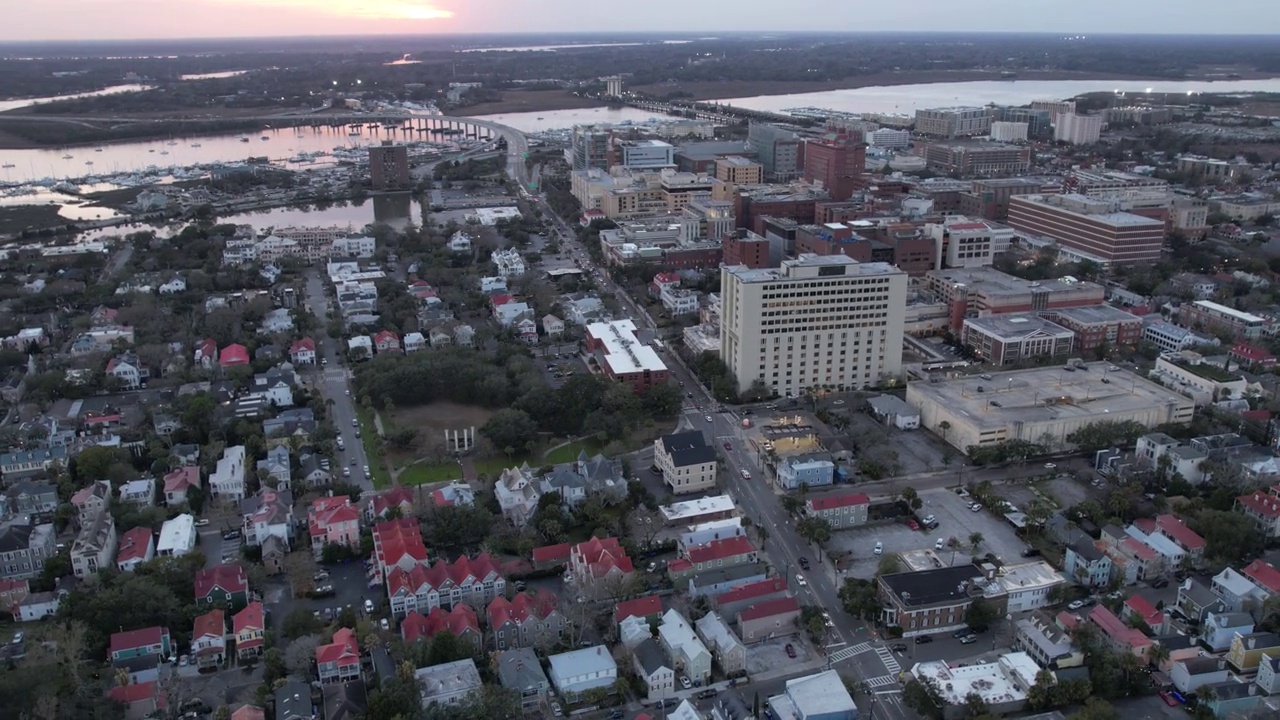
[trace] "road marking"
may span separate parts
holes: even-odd
[[[864,680],[866,687],[875,688],[885,687],[898,684],[897,683],[896,675],[887,675]]]
[[[835,663],[842,662],[864,652],[870,651],[871,647],[869,643],[860,643],[860,644],[841,649],[829,655],[829,663]]]
[[[889,672],[896,675],[901,669],[900,665],[889,649],[883,646],[877,646],[875,649],[876,654],[878,655]]]

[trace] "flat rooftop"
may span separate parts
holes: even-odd
[[[594,323],[587,326],[587,331],[590,336],[603,344],[605,351],[604,360],[615,375],[629,374],[647,371],[665,371],[667,367],[652,348],[640,342],[635,334],[637,328],[631,320],[623,320],[601,323]]]
[[[976,267],[935,270],[927,271],[926,277],[955,285],[959,285],[991,295],[1002,295],[1025,294],[1029,292],[1078,292],[1083,289],[1096,289],[1101,291],[1102,287],[1092,282],[1082,281],[1069,277],[1036,281],[1025,280],[1002,272],[991,267]]]
[[[1235,309],[1215,302],[1204,300],[1194,301],[1193,305],[1197,306],[1205,310],[1217,313],[1237,319],[1243,322],[1256,323],[1266,323],[1267,319],[1250,313],[1239,311]]]
[[[998,428],[1019,422],[1030,423],[1051,422],[1073,417],[1103,419],[1109,413],[1128,413],[1166,405],[1190,406],[1190,399],[1124,369],[1109,370],[1107,363],[1096,363],[1091,366],[1071,372],[1060,366],[994,373],[991,380],[970,376],[934,382],[911,383],[912,394],[950,409],[976,426]]]
[[[1056,315],[1074,320],[1081,323],[1088,324],[1110,323],[1117,322],[1141,322],[1140,317],[1109,305],[1090,306],[1056,309],[1052,312]]]
[[[751,269],[744,266],[727,266],[726,271],[745,283],[758,283],[812,278],[796,278],[788,272],[791,268],[828,267],[844,267],[844,273],[830,277],[872,276],[903,273],[898,268],[887,263],[879,262],[861,263],[845,255],[834,255],[822,256],[809,253],[805,253],[792,260],[785,260],[780,268]]]
[[[708,497],[678,502],[662,506],[659,509],[667,522],[679,522],[687,519],[700,517],[705,515],[732,512],[736,507],[731,497],[727,495],[717,495]]]
[[[964,324],[990,335],[1006,340],[1020,339],[1038,332],[1054,335],[1073,335],[1072,331],[1057,324],[1033,314],[1007,314],[965,319]]]
[[[1059,584],[1066,583],[1064,577],[1046,562],[1032,562],[1020,564],[1003,566],[1001,573],[996,576],[995,581],[1008,592],[1019,592],[1037,588],[1049,587]]]

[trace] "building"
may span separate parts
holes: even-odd
[[[848,492],[838,492],[816,496],[809,496],[806,501],[805,512],[806,516],[824,519],[833,530],[843,529],[867,524],[870,497],[864,493]]]
[[[1114,350],[1132,349],[1141,343],[1144,330],[1142,318],[1109,305],[1098,305],[1059,309],[1045,314],[1053,322],[1072,331],[1074,335],[1073,349],[1078,357],[1094,357],[1101,353],[1105,355]]]
[[[1167,423],[1185,424],[1191,421],[1194,401],[1126,370],[1076,369],[1049,367],[1002,373],[989,381],[971,376],[934,382],[909,383],[906,398],[907,403],[920,409],[922,425],[944,437],[953,446],[965,453],[970,446],[996,445],[1013,438],[1039,444],[1047,436],[1065,444],[1067,435],[1082,427],[1102,419],[1117,421],[1132,420],[1150,428]]]
[[[760,184],[764,182],[764,169],[762,165],[739,155],[732,155],[725,157],[716,158],[714,165],[714,174],[717,180],[736,185],[749,185]]]
[[[900,430],[911,430],[920,428],[920,418],[919,411],[902,400],[895,395],[886,394],[868,398],[867,406],[875,418],[886,425],[893,426]]]
[[[1236,339],[1255,340],[1263,336],[1268,330],[1270,322],[1267,318],[1241,311],[1207,300],[1199,300],[1179,306],[1179,324],[1185,327],[1206,332],[1227,334]]]
[[[757,382],[783,395],[798,396],[813,385],[849,389],[876,385],[900,375],[907,278],[906,273],[886,263],[860,263],[841,255],[823,257],[805,254],[794,260],[783,261],[781,268],[755,270],[741,266],[722,268],[722,290],[721,357],[738,383],[738,392],[745,392]]]
[[[500,566],[488,553],[481,553],[472,558],[463,555],[452,563],[442,557],[434,563],[419,562],[406,569],[403,563],[390,568],[385,577],[389,602],[393,616],[402,617],[412,611],[425,612],[439,608],[451,608],[463,602],[477,608],[483,608],[506,589],[506,581],[500,571]]]
[[[1056,115],[1054,121],[1054,142],[1064,142],[1075,145],[1084,145],[1098,143],[1101,133],[1104,117],[1100,115],[1083,115],[1072,112],[1065,112]]]
[[[1268,541],[1280,538],[1280,485],[1276,485],[1266,490],[1260,490],[1236,497],[1235,510],[1247,517],[1258,530],[1261,536]]]
[[[812,675],[786,680],[784,693],[767,698],[766,706],[773,717],[784,720],[859,720],[858,709],[838,672],[833,669]]]
[[[313,556],[319,561],[323,555],[325,547],[331,545],[359,550],[360,540],[359,511],[347,495],[330,496],[314,499],[308,511],[308,522]]]
[[[865,172],[866,146],[859,137],[841,131],[806,139],[804,150],[803,179],[810,183],[821,184],[835,201],[849,200],[855,189],[855,185]]]
[[[502,472],[495,484],[494,491],[502,513],[507,522],[518,528],[523,527],[536,509],[541,495],[535,478],[521,468],[509,468]]]
[[[669,378],[669,370],[652,348],[640,342],[636,335],[636,325],[629,320],[593,323],[586,327],[585,347],[592,358],[609,377],[630,386],[637,393],[657,385],[665,385]]]
[[[606,171],[615,164],[616,156],[612,146],[613,131],[607,125],[577,125],[572,128],[571,143],[567,157],[572,170],[582,170],[597,169]]]
[[[195,466],[183,466],[163,476],[163,497],[166,505],[173,506],[187,501],[187,492],[194,488],[200,488],[200,469]]]
[[[195,618],[191,638],[191,653],[194,657],[195,663],[200,669],[220,667],[226,659],[226,635],[225,612],[221,609],[214,609]]]
[[[421,691],[421,703],[423,708],[429,708],[433,705],[447,705],[460,703],[472,694],[481,691],[483,687],[478,669],[473,659],[467,658],[461,660],[420,668],[415,671],[414,677]]]
[[[617,578],[624,579],[631,577],[634,572],[633,563],[616,538],[601,539],[593,536],[590,540],[573,545],[570,549],[568,565],[570,573],[582,582]]]
[[[1024,173],[1029,170],[1031,155],[1029,146],[1020,146],[984,141],[936,142],[926,144],[921,153],[928,168],[937,172],[967,176],[1001,177]]]
[[[1102,303],[1106,290],[1099,284],[1078,281],[1068,277],[1055,280],[1029,281],[1009,275],[989,267],[937,270],[925,273],[926,288],[949,307],[951,329],[958,333],[962,328],[964,319],[1013,313],[1044,312],[1070,307],[1093,306]]]
[[[407,146],[395,144],[392,140],[384,140],[381,145],[373,145],[368,148],[368,154],[371,185],[376,190],[403,190],[412,186],[412,178],[409,171]]]
[[[1163,352],[1175,352],[1183,350],[1199,345],[1219,345],[1220,341],[1214,338],[1198,334],[1188,329],[1160,320],[1144,323],[1141,341],[1150,343]]]
[[[934,241],[936,262],[932,269],[991,266],[995,254],[1007,251],[1014,235],[1011,229],[982,220],[974,220],[961,216],[946,217],[942,223],[929,223],[924,226],[924,233]]]
[[[1076,648],[1069,633],[1047,613],[1043,611],[1034,611],[1016,622],[1014,639],[1012,647],[1016,650],[1027,653],[1038,665],[1049,670],[1056,670],[1081,666],[1084,661],[1083,652]]]
[[[800,606],[795,597],[782,597],[773,599],[759,601],[749,605],[737,613],[739,635],[744,643],[751,644],[794,633],[798,629],[800,614]]]
[[[1104,265],[1133,265],[1156,262],[1160,259],[1165,230],[1164,221],[1122,211],[1120,201],[1089,198],[1079,194],[1058,195],[1021,195],[1010,198],[1009,223],[1020,235],[1049,240],[1084,259],[1089,259]]]
[[[543,588],[535,593],[519,593],[510,601],[500,596],[491,601],[486,610],[489,628],[496,649],[500,651],[514,648],[533,647],[545,650],[562,641],[567,624],[565,617],[558,609],[558,601],[555,595]]]
[[[990,712],[998,716],[1019,711],[1026,707],[1029,692],[1042,668],[1027,654],[1020,651],[1000,655],[995,662],[982,662],[963,665],[949,663],[945,661],[930,661],[917,663],[908,671],[914,679],[930,682],[938,691],[943,703],[943,717],[950,719],[968,717],[967,704],[972,694],[980,697]]]
[[[522,709],[527,713],[539,714],[541,704],[546,700],[550,686],[549,681],[541,666],[538,658],[532,649],[523,648],[497,653],[495,662],[499,684],[504,688],[518,693],[521,699]]]
[[[138,565],[154,558],[156,548],[155,537],[150,527],[140,526],[132,529],[120,536],[117,544],[116,567],[123,572],[132,572]]]
[[[789,127],[756,122],[750,122],[748,130],[747,144],[751,147],[763,169],[766,180],[779,183],[788,182],[799,177],[803,164],[803,142],[798,133]]]
[[[625,141],[616,144],[621,150],[621,165],[630,168],[674,168],[676,164],[674,158],[675,147],[669,143],[660,140],[648,139],[647,140]]]
[[[907,149],[911,143],[911,135],[910,131],[884,127],[870,132],[865,135],[869,146],[891,150],[900,150]]]
[[[1075,582],[1081,585],[1094,588],[1107,586],[1111,579],[1113,566],[1111,557],[1100,547],[1101,541],[1096,542],[1086,539],[1081,539],[1067,546],[1064,553],[1063,572]]]
[[[156,546],[156,555],[162,557],[174,557],[184,555],[193,550],[196,546],[198,539],[195,526],[195,519],[189,514],[183,513],[165,522],[162,526]]]
[[[347,682],[361,678],[361,666],[360,653],[355,633],[351,628],[339,628],[334,634],[331,643],[317,647],[315,653],[319,681],[323,684]]]
[[[550,656],[548,660],[550,665],[550,680],[560,695],[575,700],[583,693],[589,690],[600,688],[612,693],[614,684],[618,680],[617,666],[608,648],[603,645],[599,645]]]
[[[242,566],[234,563],[225,563],[197,571],[194,578],[194,589],[195,603],[198,608],[206,608],[221,604],[233,610],[237,610],[247,605],[249,598],[249,589],[247,577]]]
[[[716,488],[717,464],[715,449],[707,443],[701,431],[694,430],[660,437],[654,444],[654,464],[661,471],[664,482],[675,495],[708,491]]]
[[[1103,605],[1097,605],[1088,613],[1088,621],[1097,627],[1099,637],[1105,645],[1115,652],[1133,654],[1144,659],[1155,642],[1138,629],[1131,627]]]
[[[226,447],[214,470],[209,476],[209,485],[213,498],[224,501],[239,502],[245,498],[245,486],[246,468],[245,445]]]
[[[990,137],[992,141],[1009,143],[1012,142],[1025,142],[1028,140],[1029,124],[1025,122],[993,121],[990,128]]]
[[[633,670],[646,687],[646,701],[651,702],[659,702],[673,695],[675,690],[675,669],[657,640],[651,637],[641,641],[634,649],[632,654]]]
[[[746,648],[724,619],[717,613],[712,611],[702,617],[695,623],[698,636],[710,651],[715,662],[726,676],[733,677],[746,672]]]
[[[118,537],[114,520],[110,511],[101,511],[90,524],[83,526],[72,545],[70,552],[74,576],[82,580],[91,577],[104,568],[111,566],[115,560]]]
[[[976,358],[997,366],[1017,364],[1044,358],[1066,358],[1073,353],[1074,332],[1031,313],[1023,313],[964,319],[960,340],[972,350]]]
[[[882,575],[877,578],[881,597],[884,601],[883,621],[888,625],[901,627],[904,637],[949,632],[965,626],[965,613],[975,597],[983,597],[983,589],[977,581],[983,579],[983,571],[971,564],[929,570]]]
[[[950,107],[946,108],[918,109],[915,113],[915,129],[918,134],[948,138],[981,136],[989,134],[991,129],[992,111],[984,107]]]
[[[664,615],[658,628],[658,640],[662,648],[670,658],[676,671],[693,682],[706,683],[710,681],[712,657],[710,652],[696,634],[693,626],[677,610],[668,610]]]
[[[265,632],[264,609],[262,603],[254,601],[250,603],[232,617],[232,632],[235,639],[237,657],[242,660],[261,655],[265,647]]]

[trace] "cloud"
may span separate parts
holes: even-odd
[[[255,8],[271,7],[293,9],[302,9],[327,15],[362,20],[439,20],[452,18],[455,13],[441,7],[431,0],[203,0],[212,4],[251,6]]]

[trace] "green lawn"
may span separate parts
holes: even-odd
[[[373,487],[377,489],[385,489],[391,486],[390,474],[386,466],[386,460],[380,449],[375,425],[371,415],[357,405],[356,412],[360,424],[361,438],[369,463]]]
[[[424,463],[415,463],[404,468],[399,475],[399,482],[403,485],[415,485],[439,483],[462,478],[462,472],[457,463],[450,462],[436,465]]]
[[[593,440],[578,440],[565,445],[547,453],[543,464],[557,464],[573,462],[577,460],[579,454],[585,450],[588,455],[593,455],[599,452],[599,445]]]

